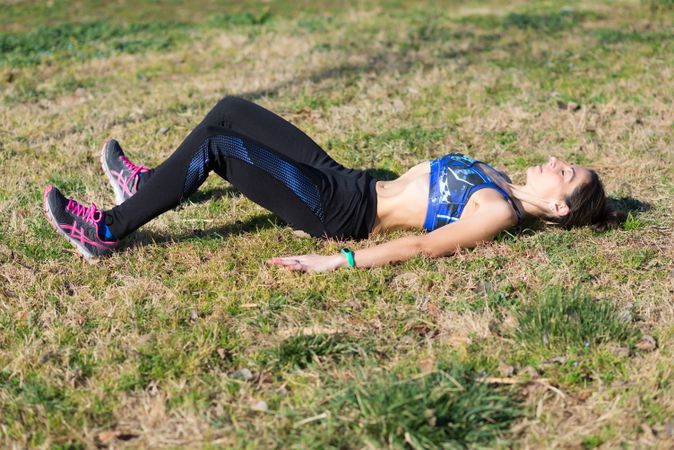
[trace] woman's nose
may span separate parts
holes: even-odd
[[[553,168],[557,165],[558,161],[557,157],[551,156],[549,158],[549,165]]]

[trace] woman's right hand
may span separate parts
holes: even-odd
[[[347,261],[343,254],[329,255],[307,254],[306,255],[279,257],[270,258],[266,263],[281,266],[292,271],[315,272],[326,272],[348,265]]]

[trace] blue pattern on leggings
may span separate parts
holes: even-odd
[[[238,159],[261,169],[283,184],[295,194],[319,219],[323,224],[325,220],[325,214],[322,208],[319,189],[310,179],[291,163],[279,157],[269,150],[250,142],[246,142],[240,137],[224,135],[217,135],[207,139],[199,148],[191,163],[186,180],[185,187],[196,185],[195,190],[205,179],[209,170],[209,152],[211,148],[227,157]]]
[[[202,145],[198,149],[189,165],[186,176],[183,189],[183,198],[187,198],[198,189],[198,188],[205,180],[210,170],[209,163],[208,145]]]

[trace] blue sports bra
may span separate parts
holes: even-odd
[[[476,165],[479,161],[461,154],[448,154],[430,161],[430,185],[428,205],[424,226],[427,231],[432,231],[442,226],[459,220],[465,206],[472,194],[480,189],[491,188],[501,193],[512,206],[516,213],[519,222],[521,214],[507,192],[500,187]]]

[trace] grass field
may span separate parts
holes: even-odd
[[[674,219],[674,13],[672,0],[525,1],[278,1],[0,1],[0,448],[196,448],[672,448],[674,444]],[[584,227],[569,232],[535,226],[500,235],[496,241],[442,260],[420,258],[382,268],[301,275],[262,264],[269,257],[303,252],[332,253],[347,244],[356,250],[402,235],[397,232],[360,242],[317,241],[296,236],[289,228],[213,175],[189,202],[151,222],[126,241],[121,252],[95,265],[85,264],[50,227],[42,212],[42,188],[50,182],[77,199],[110,208],[114,198],[98,162],[98,148],[109,136],[119,139],[132,158],[153,166],[167,157],[217,100],[228,93],[254,100],[296,123],[342,163],[382,174],[401,173],[419,161],[457,150],[504,168],[517,182],[527,167],[554,155],[598,169],[614,202],[631,213],[623,229],[598,234]]]

